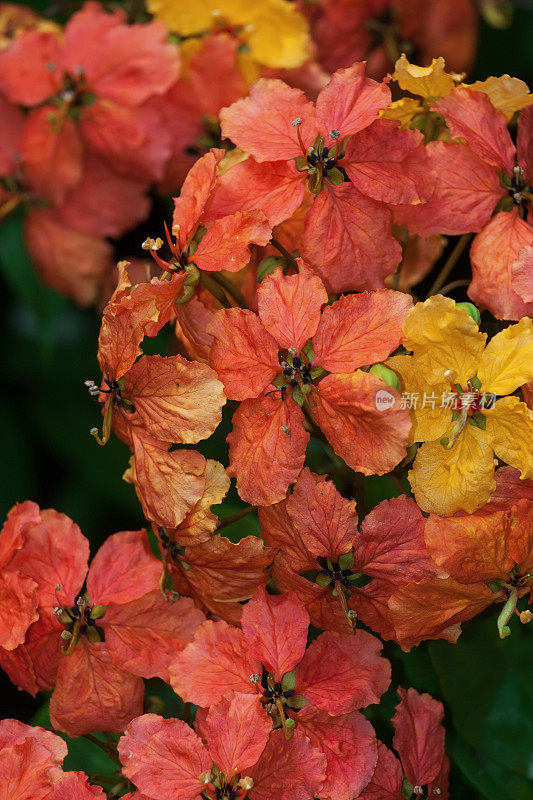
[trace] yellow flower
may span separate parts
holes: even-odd
[[[419,101],[414,98],[405,97],[391,103],[389,107],[380,112],[380,117],[393,120],[399,121],[401,128],[409,128],[412,120],[416,115],[424,113],[424,107]]]
[[[486,503],[495,489],[494,472],[496,457],[521,471],[521,478],[533,478],[533,412],[517,397],[508,395],[533,378],[533,321],[527,317],[496,335],[486,345],[486,335],[480,332],[475,321],[451,299],[438,295],[412,307],[404,326],[404,346],[413,354],[396,356],[386,362],[402,379],[405,400],[411,409],[413,424],[410,441],[422,443],[418,450],[409,478],[417,503],[424,511],[449,516],[460,510],[471,513]]]
[[[433,60],[429,67],[421,67],[409,62],[406,56],[402,54],[395,64],[395,71],[392,77],[397,81],[401,89],[422,97],[427,100],[437,99],[450,93],[464,76],[446,72],[444,58],[440,57]]]
[[[296,68],[309,58],[309,31],[307,21],[290,0],[198,0],[192,4],[189,0],[147,0],[147,9],[172,31],[184,37],[194,36],[210,30],[225,27],[233,28],[237,36],[247,47],[252,58],[263,65],[273,68]]]
[[[465,88],[487,94],[493,106],[503,112],[508,120],[512,118],[515,112],[519,111],[533,103],[533,94],[530,93],[527,84],[523,81],[517,78],[510,77],[507,73],[500,77],[490,77],[484,81],[478,81],[472,84],[460,84]]]

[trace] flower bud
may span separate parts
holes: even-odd
[[[455,308],[465,310],[468,315],[479,325],[481,318],[480,312],[474,304],[467,302],[457,303]]]
[[[369,372],[377,376],[388,385],[400,391],[400,382],[395,372],[391,369],[382,364],[376,364],[370,368]]]

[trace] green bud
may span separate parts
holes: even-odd
[[[312,381],[313,380],[320,379],[326,375],[327,375],[327,372],[323,367],[317,366],[311,369],[309,374]]]
[[[305,401],[305,397],[301,390],[299,386],[295,386],[292,390],[292,397],[297,404],[301,407]]]
[[[382,364],[376,364],[370,368],[369,372],[377,376],[388,385],[400,391],[401,387],[400,382],[395,372],[391,369]]]
[[[481,14],[485,22],[490,26],[496,29],[501,30],[507,29],[511,26],[513,19],[513,5],[511,2],[495,3],[482,2],[480,5]]]
[[[406,800],[410,800],[414,791],[414,786],[404,777],[402,782],[401,793],[402,797],[406,799]]]
[[[97,605],[93,607],[90,615],[91,619],[101,619],[105,614],[108,606],[102,605]]]
[[[474,391],[478,391],[481,387],[481,383],[480,379],[476,376],[470,380],[470,384],[472,388]]]
[[[456,303],[456,308],[465,310],[468,315],[479,325],[481,318],[480,312],[474,304],[468,302]]]
[[[331,582],[331,578],[327,575],[323,573],[319,573],[316,578],[316,583],[320,586],[324,588],[328,586]]]
[[[94,627],[87,627],[85,632],[87,639],[90,643],[100,643],[104,640],[101,634],[101,629]]]
[[[488,580],[490,581],[486,581],[486,583],[490,590],[495,594],[500,592],[503,586],[503,581],[499,580]]]
[[[295,729],[294,728],[296,724],[295,721],[291,718],[287,718],[285,722],[285,728],[289,730]]]
[[[257,268],[256,277],[256,282],[261,283],[266,276],[270,275],[279,267],[285,268],[288,266],[286,260],[279,256],[267,256],[261,260]]]
[[[340,556],[338,564],[341,570],[347,569],[351,569],[354,564],[354,555],[352,551],[349,552]]]

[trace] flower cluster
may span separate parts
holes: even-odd
[[[465,69],[475,31],[471,2],[425,4],[415,31],[405,2],[382,3],[372,39],[354,16],[346,36],[339,21],[352,8],[350,0],[302,4],[278,0],[196,4],[148,0],[153,22],[135,21],[89,2],[60,29],[30,14],[7,16],[12,34],[0,43],[0,107],[8,123],[0,152],[4,209],[28,201],[27,240],[47,281],[84,302],[94,301],[111,249],[103,237],[117,237],[148,216],[147,188],[177,189],[171,221],[142,244],[151,261],[144,275],[136,264],[120,261],[113,291],[102,311],[98,351],[101,379],[85,383],[102,416],[91,435],[103,447],[114,433],[128,449],[123,479],[134,487],[147,527],[107,537],[89,565],[89,542],[71,518],[28,501],[14,505],[0,534],[0,664],[16,686],[32,694],[48,690],[51,726],[71,737],[92,736],[115,762],[111,794],[135,800],[447,800],[449,793],[442,703],[426,694],[394,686],[381,639],[406,650],[430,638],[457,642],[463,623],[497,602],[499,637],[509,637],[513,615],[525,624],[533,618],[525,603],[533,597],[533,232],[533,95],[508,76],[468,85],[439,58],[421,67],[400,56],[392,76],[383,77],[399,38],[422,48],[426,63],[440,43],[426,32],[451,12],[454,25],[439,27],[452,67]],[[60,800],[105,797],[95,777],[61,770],[67,748],[52,732],[8,720],[0,722],[0,800]],[[475,304],[450,299],[446,277],[474,235],[468,296],[494,317],[487,326]],[[145,698],[145,679],[160,679],[184,702],[183,719]],[[391,702],[399,695],[386,744],[378,740],[371,720],[385,693]],[[413,293],[447,247],[443,235],[460,237],[423,300]],[[365,492],[367,477],[387,476],[396,496],[372,503]],[[233,520],[257,513],[261,534],[224,536]],[[226,424],[233,426],[218,460],[203,456],[204,444]],[[214,513],[231,489],[240,499],[234,516]],[[164,354],[154,354],[164,327],[171,341]]]

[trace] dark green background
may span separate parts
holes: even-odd
[[[0,410],[1,442],[0,518],[18,501],[33,499],[43,507],[54,507],[72,517],[90,539],[93,552],[104,538],[117,530],[141,527],[144,522],[132,488],[120,479],[129,458],[128,449],[114,438],[105,448],[99,448],[87,432],[99,421],[98,407],[90,400],[83,383],[86,378],[99,379],[96,351],[99,322],[95,312],[81,309],[39,284],[22,244],[20,216],[13,216],[0,227],[0,325],[2,346]],[[492,609],[470,623],[456,646],[441,641],[423,645],[406,655],[388,643],[386,652],[393,662],[395,685],[413,686],[444,701],[446,709],[447,745],[452,761],[451,800],[530,800],[533,796],[533,731],[532,632],[516,623],[511,637],[503,642],[497,638],[496,613]],[[509,30],[497,31],[482,25],[478,61],[472,80],[506,72],[533,84],[533,10],[530,2],[521,2],[515,10],[514,21]],[[28,721],[43,703],[19,692],[1,675],[2,716],[12,716]],[[111,763],[93,746],[80,740],[72,744],[68,767],[94,772],[106,771]],[[390,727],[386,718],[399,698],[390,690],[380,708],[370,714],[380,733],[390,738]],[[366,494],[376,501],[393,493],[389,483],[369,479]],[[145,232],[141,230],[119,246],[120,255],[138,255]],[[201,450],[225,462],[223,430]],[[239,523],[234,533],[238,536],[258,530],[253,519]],[[157,682],[149,688],[171,702],[168,692]],[[156,236],[162,224],[156,215],[152,232]],[[43,11],[48,4],[36,2],[30,5]],[[46,709],[39,710],[39,720],[43,721]]]

